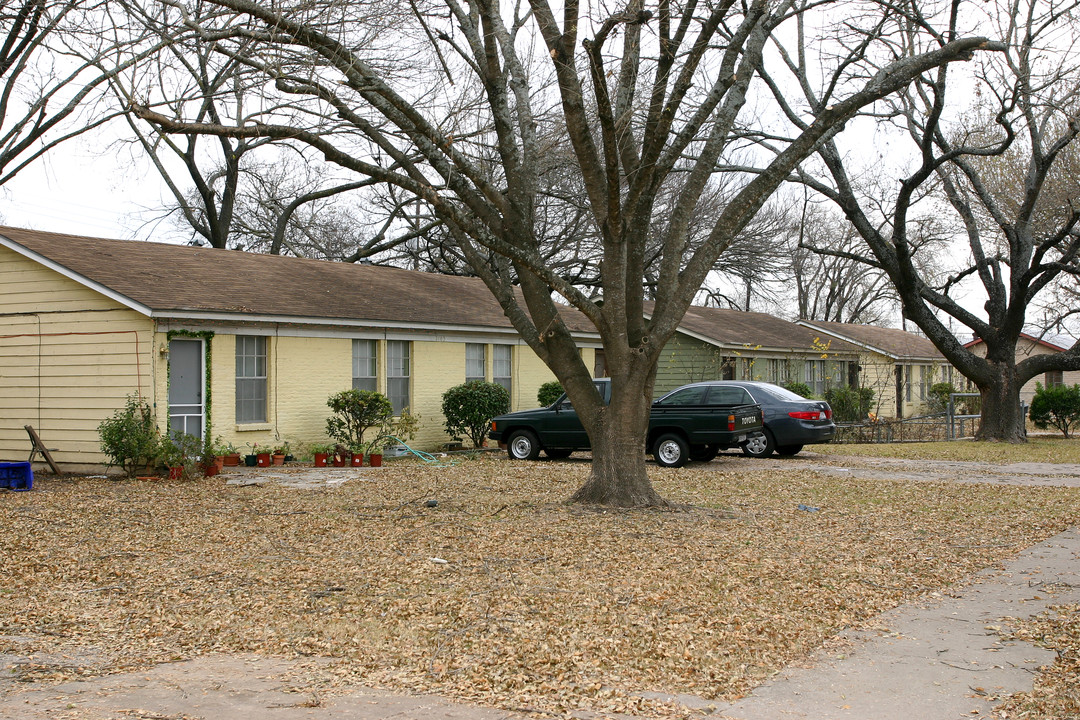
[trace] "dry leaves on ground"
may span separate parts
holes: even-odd
[[[9,611],[0,614],[0,636],[19,639],[19,652],[106,648],[112,671],[219,651],[330,658],[310,680],[324,692],[358,683],[432,693],[493,706],[558,713],[579,709],[655,716],[686,714],[681,706],[641,696],[652,691],[734,699],[837,632],[924,592],[934,591],[1079,521],[1080,494],[1077,490],[841,479],[769,464],[777,470],[725,473],[722,464],[651,472],[659,492],[686,508],[675,511],[608,511],[562,504],[585,478],[587,463],[518,463],[487,457],[444,469],[401,462],[335,488],[307,491],[271,486],[233,487],[216,478],[195,483],[42,479],[39,492],[5,494],[0,554],[0,595]]]

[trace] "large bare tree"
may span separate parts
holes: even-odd
[[[68,0],[0,0],[0,187],[61,143],[87,132],[117,117],[121,112],[101,100],[109,81],[120,73],[160,49],[164,42],[145,29],[126,22],[123,14],[113,17],[107,2]]]
[[[1019,393],[1024,382],[1046,371],[1080,369],[1080,348],[1076,344],[1065,353],[1032,356],[1018,362],[1015,348],[1038,298],[1064,277],[1078,276],[1080,204],[1069,176],[1080,127],[1080,65],[1077,54],[1076,1],[1014,0],[982,6],[984,11],[968,16],[997,31],[1009,47],[1007,52],[982,56],[973,77],[958,77],[946,66],[921,78],[878,109],[878,117],[888,117],[909,140],[911,162],[891,189],[879,182],[873,192],[864,192],[857,181],[860,171],[881,175],[880,168],[859,167],[832,138],[818,148],[825,171],[819,174],[805,167],[800,179],[837,203],[869,248],[866,252],[852,251],[844,255],[888,276],[896,289],[906,317],[918,325],[953,365],[978,387],[982,396],[982,416],[976,439],[1021,442],[1027,437]],[[920,267],[919,223],[932,216],[948,216],[966,250],[968,261],[941,278]],[[967,350],[945,322],[951,316],[985,341],[986,357]],[[905,20],[913,35],[927,31],[928,19],[913,11]],[[814,93],[807,81],[803,100],[815,108],[831,101]],[[983,312],[973,311],[964,296],[974,285],[981,296]],[[962,10],[956,3],[950,8],[955,17]]]
[[[793,0],[732,2],[630,0],[620,4],[534,1],[519,5],[487,0],[410,1],[413,22],[385,28],[373,46],[355,42],[367,21],[354,3],[318,2],[262,4],[244,0],[207,0],[221,11],[196,23],[183,3],[172,4],[194,43],[209,43],[226,56],[239,46],[258,45],[248,62],[266,75],[269,111],[242,126],[175,118],[139,104],[132,110],[164,132],[281,139],[305,143],[362,177],[374,177],[422,198],[444,225],[471,268],[487,285],[518,332],[565,386],[592,441],[593,460],[589,477],[574,500],[625,506],[664,504],[646,473],[643,450],[658,356],[718,259],[788,176],[862,108],[895,93],[934,68],[1000,46],[981,37],[959,37],[947,30],[917,52],[908,52],[889,20],[907,5],[824,2],[815,13],[836,5],[863,33],[865,42],[849,47],[838,37],[818,37],[821,66],[835,88],[827,104],[799,110],[795,131],[755,174],[733,174],[736,187],[705,233],[687,233],[702,199],[715,187],[729,153],[742,150],[747,126],[763,122],[759,79],[769,38],[800,14]],[[602,302],[581,291],[543,260],[536,213],[541,160],[550,150],[548,137],[565,141],[600,240]],[[603,405],[553,294],[560,296],[596,326],[612,378],[611,405]],[[655,304],[648,320],[643,313],[647,252],[654,239],[660,239]]]

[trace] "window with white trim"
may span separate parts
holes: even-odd
[[[493,345],[493,382],[506,388],[508,392],[512,392],[512,354],[513,346],[509,345]]]
[[[468,382],[476,380],[482,381],[486,379],[486,345],[478,343],[465,343],[466,360],[465,367],[465,381]]]
[[[267,422],[267,338],[260,336],[236,336],[236,420],[238,424]]]
[[[377,391],[377,340],[354,339],[352,345],[352,388],[358,390]]]
[[[386,395],[392,404],[395,415],[399,415],[410,403],[410,341],[386,341],[386,348],[387,361],[386,366]]]

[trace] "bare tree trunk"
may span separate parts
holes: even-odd
[[[1026,442],[1025,416],[1019,398],[1020,389],[1024,382],[1019,379],[1014,362],[989,360],[992,370],[990,384],[980,387],[981,397],[981,416],[979,428],[975,436],[975,440],[1019,443]]]
[[[622,507],[667,506],[668,502],[655,491],[649,478],[644,457],[651,410],[651,399],[655,376],[656,360],[648,353],[626,353],[614,348],[613,353],[622,361],[615,364],[626,370],[613,372],[609,405],[600,408],[586,427],[589,433],[593,457],[590,474],[583,486],[571,497],[571,502]]]
[[[571,502],[622,507],[662,506],[669,505],[654,489],[649,478],[646,464],[642,461],[648,427],[650,403],[640,403],[640,386],[637,393],[627,391],[624,384],[617,393],[613,382],[611,404],[602,410],[600,420],[590,434],[593,458],[589,477],[582,487],[571,497]]]

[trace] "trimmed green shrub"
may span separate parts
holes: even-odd
[[[111,417],[101,422],[98,427],[101,451],[109,458],[109,467],[120,467],[128,476],[133,476],[139,471],[156,462],[160,453],[161,442],[152,408],[138,394],[127,396],[125,407],[116,411]]]
[[[1065,385],[1045,388],[1041,383],[1037,383],[1035,395],[1030,406],[1029,417],[1037,427],[1044,429],[1050,425],[1062,431],[1065,438],[1069,437],[1070,428],[1080,419],[1080,385],[1066,386]]]
[[[806,384],[801,382],[794,381],[783,384],[784,388],[792,392],[805,398],[809,398],[812,397],[812,389]]]
[[[952,383],[944,382],[932,384],[929,390],[929,396],[927,399],[927,405],[930,412],[935,413],[944,412],[948,409],[949,397],[952,393],[958,392],[955,388]]]
[[[481,447],[492,418],[510,410],[510,394],[502,385],[479,380],[475,380],[448,389],[442,396],[442,410],[446,420],[445,427],[450,436],[467,435],[475,447]]]
[[[537,399],[540,406],[547,407],[556,401],[563,394],[564,390],[559,381],[549,381],[540,386],[537,393]]]
[[[327,401],[327,405],[336,414],[327,419],[327,435],[354,450],[358,450],[364,443],[363,436],[368,429],[385,425],[394,415],[392,403],[384,394],[374,391],[351,389],[332,394]]]
[[[826,390],[825,399],[832,408],[835,421],[842,422],[860,422],[867,417],[873,403],[874,391],[870,388],[838,387]]]

